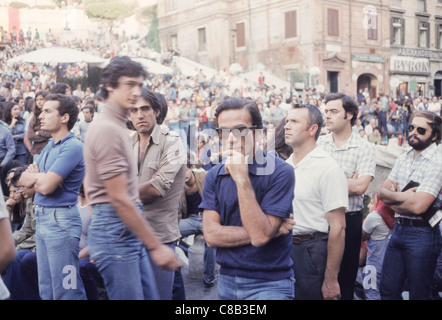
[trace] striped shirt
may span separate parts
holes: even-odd
[[[343,170],[347,178],[348,179],[353,177],[356,171],[358,171],[358,177],[367,176],[375,177],[376,163],[376,152],[375,145],[361,138],[358,133],[352,132],[350,137],[344,145],[338,148],[335,143],[331,133],[326,135],[320,136],[317,142],[317,144],[333,157]],[[346,212],[360,211],[364,208],[363,199],[363,195],[357,196],[349,196],[349,205],[346,210]]]
[[[415,192],[426,192],[436,197],[442,198],[442,147],[436,145],[436,143],[433,143],[417,156],[413,162],[414,149],[410,148],[407,152],[399,156],[388,178],[390,180],[397,183],[400,191],[411,181],[421,183]],[[416,217],[403,215],[396,213],[395,216],[401,216],[413,219],[423,219],[417,215]]]

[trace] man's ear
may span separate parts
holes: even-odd
[[[70,116],[68,113],[65,113],[62,117],[62,122],[63,124],[67,124],[69,122]]]

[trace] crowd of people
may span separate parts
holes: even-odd
[[[205,243],[203,281],[208,287],[217,284],[219,299],[257,299],[355,299],[400,299],[404,291],[410,292],[410,299],[433,299],[441,290],[440,225],[430,220],[442,203],[441,112],[439,98],[401,97],[396,101],[384,94],[372,98],[365,90],[352,97],[341,93],[321,93],[312,88],[300,92],[268,85],[262,76],[257,83],[231,87],[232,74],[225,68],[211,78],[199,72],[192,76],[184,76],[175,64],[172,76],[148,74],[140,64],[117,52],[103,71],[97,92],[56,81],[55,65],[9,64],[7,59],[46,42],[30,38],[10,45],[1,64],[2,73],[0,142],[1,182],[5,202],[0,205],[0,229],[8,219],[9,232],[1,233],[0,268],[6,288],[0,283],[0,298],[25,299],[185,299],[185,290],[175,249],[189,235],[203,234]],[[363,217],[364,196],[375,175],[376,161],[375,145],[392,145],[407,146],[377,194],[371,195],[370,214]],[[99,48],[87,42],[80,45],[101,52]],[[418,182],[409,189],[404,188],[411,181]],[[358,284],[362,284],[363,292],[358,294]],[[65,44],[79,46],[80,42]]]

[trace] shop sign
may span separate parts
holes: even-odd
[[[410,73],[430,73],[430,63],[428,59],[416,58],[412,59],[408,57],[391,57],[391,61],[390,66],[391,71]]]

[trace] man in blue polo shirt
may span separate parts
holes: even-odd
[[[205,239],[208,245],[217,248],[216,256],[217,262],[221,267],[218,283],[218,295],[220,299],[239,300],[286,300],[294,298],[294,284],[292,262],[290,255],[292,244],[292,234],[293,220],[289,218],[292,211],[293,190],[295,182],[293,169],[285,162],[257,148],[256,140],[257,130],[262,128],[262,119],[256,103],[248,100],[230,98],[222,102],[216,110],[215,114],[218,132],[222,146],[223,162],[212,168],[206,176],[200,209],[203,209],[203,230]]]
[[[36,162],[29,166],[26,172],[22,174],[23,185],[27,187],[34,187],[36,191],[34,201],[36,221],[36,247],[40,296],[43,300],[62,299],[74,300],[81,299],[86,299],[84,288],[79,272],[78,258],[79,250],[79,242],[82,229],[81,218],[76,206],[80,187],[83,182],[85,171],[83,156],[83,144],[70,132],[77,120],[78,114],[78,108],[72,98],[61,94],[52,94],[47,97],[40,116],[42,129],[49,131],[52,137]]]

